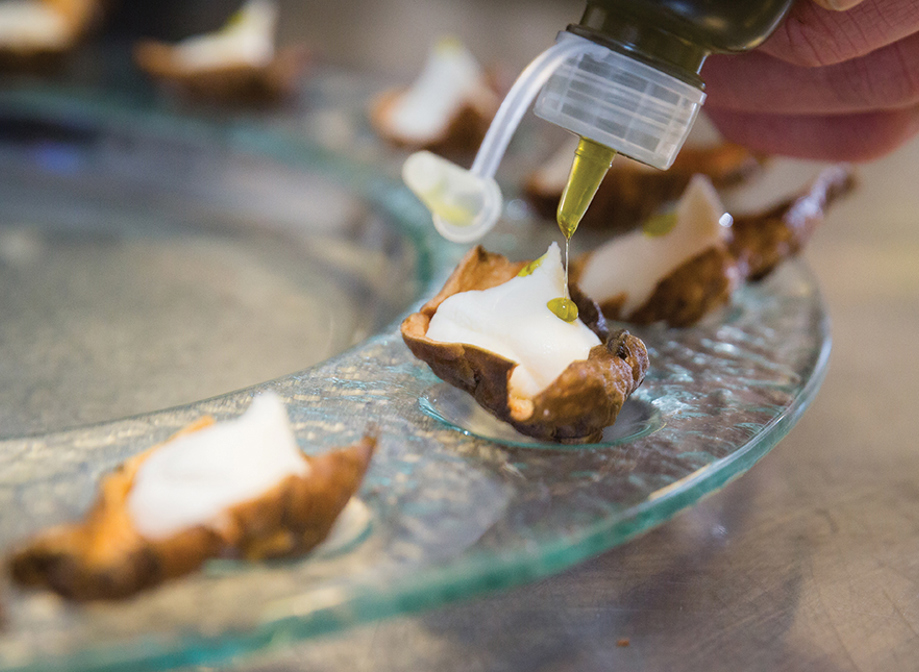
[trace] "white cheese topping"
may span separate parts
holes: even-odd
[[[32,0],[0,0],[0,47],[15,49],[55,49],[66,43],[70,36],[70,27],[64,15],[54,9],[51,4]]]
[[[390,109],[388,121],[394,135],[413,140],[423,141],[441,134],[462,105],[487,89],[483,81],[483,70],[468,49],[456,39],[441,39],[433,48],[421,73],[412,86],[398,97]]]
[[[231,19],[226,26],[217,32],[188,38],[178,43],[174,49],[174,56],[182,65],[190,70],[206,70],[238,63],[257,67],[267,65],[273,59],[275,51],[274,37],[278,16],[278,11],[275,3],[268,0],[249,0]]]
[[[710,248],[724,245],[727,228],[730,224],[730,215],[723,219],[725,211],[715,190],[708,178],[697,174],[689,183],[676,208],[676,222],[671,231],[665,235],[651,236],[640,229],[609,241],[591,254],[578,280],[578,285],[589,296],[600,302],[626,294],[626,300],[622,315],[627,316],[646,302],[659,282],[685,262]]]
[[[290,475],[304,476],[310,469],[295,441],[283,402],[274,393],[266,393],[255,398],[246,413],[239,417],[174,439],[153,452],[139,468],[127,500],[127,509],[137,531],[148,539],[164,539],[190,527],[216,523],[225,509],[258,497]]]
[[[586,360],[592,347],[601,343],[599,339],[580,319],[566,324],[546,307],[549,300],[564,296],[564,271],[558,246],[554,242],[542,259],[542,263],[530,275],[516,277],[501,285],[485,290],[475,290],[456,294],[448,298],[439,306],[430,323],[426,334],[431,340],[474,345],[498,354],[517,363],[509,382],[510,391],[517,396],[532,397],[538,394],[559,376],[573,361]]]

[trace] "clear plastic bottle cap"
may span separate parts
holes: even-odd
[[[454,242],[470,242],[479,238],[494,225],[500,215],[503,201],[500,189],[493,178],[476,174],[428,151],[421,151],[413,154],[405,161],[402,171],[403,181],[431,212],[435,228],[446,238]]]
[[[665,170],[672,164],[692,126],[705,97],[701,89],[624,54],[608,49],[572,33],[561,33],[558,41],[580,40],[587,43],[583,52],[574,54],[555,70],[540,94],[534,110],[537,116],[654,167]]]

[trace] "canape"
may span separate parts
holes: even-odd
[[[68,598],[82,600],[122,598],[197,569],[207,558],[238,557],[253,560],[305,553],[323,540],[361,482],[375,447],[375,438],[367,437],[350,447],[313,457],[303,454],[296,444],[283,403],[275,394],[264,394],[254,399],[248,411],[237,419],[216,424],[211,417],[203,418],[165,442],[130,459],[102,480],[97,500],[82,522],[60,526],[40,534],[11,556],[8,563],[13,579],[22,586],[47,587]]]
[[[292,95],[309,59],[307,51],[299,46],[276,50],[275,35],[278,19],[278,6],[270,0],[250,0],[217,32],[190,37],[173,45],[151,40],[140,41],[134,48],[134,57],[140,68],[155,80],[189,97],[221,103],[259,104],[276,102]]]
[[[478,148],[500,103],[499,97],[490,84],[484,70],[465,46],[454,38],[443,38],[434,45],[418,78],[407,88],[386,91],[373,101],[369,114],[371,123],[379,135],[395,145],[415,150],[426,149],[440,153],[469,152]]]
[[[98,0],[0,0],[0,70],[29,71],[40,70],[58,64],[63,56],[70,52],[98,19],[101,11]]]
[[[585,297],[574,293],[580,316],[572,322],[562,321],[546,305],[564,292],[564,271],[557,245],[553,244],[544,256],[532,262],[512,262],[502,255],[491,253],[478,246],[469,251],[438,294],[402,323],[401,334],[414,355],[427,363],[438,377],[472,395],[481,406],[525,435],[558,442],[588,442],[599,438],[604,428],[613,424],[624,402],[640,385],[648,368],[648,353],[641,340],[625,331],[610,333],[596,306]]]

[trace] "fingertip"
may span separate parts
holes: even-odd
[[[862,0],[813,0],[818,6],[831,11],[845,11],[850,9],[864,1]]]

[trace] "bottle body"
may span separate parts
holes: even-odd
[[[707,54],[715,52],[736,52],[751,49],[763,42],[779,24],[795,0],[589,0],[580,23],[568,27],[571,31],[615,49],[628,52],[648,62],[662,66],[672,74],[685,79],[698,72]]]
[[[656,27],[705,47],[712,52],[727,52],[747,50],[760,44],[777,26],[795,0],[588,0],[581,26],[596,23],[631,22]]]

